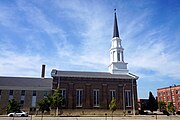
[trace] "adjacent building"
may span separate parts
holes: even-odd
[[[176,111],[180,110],[180,85],[173,85],[175,86],[171,86],[157,89],[157,97],[158,101],[162,101],[166,103],[167,104],[170,102],[172,102],[174,106]]]
[[[52,87],[52,79],[50,78],[41,78],[23,77],[0,77],[0,114],[5,114],[6,112],[6,108],[9,100],[14,99],[21,104],[21,109],[26,111],[29,112],[35,112],[37,107],[37,103],[44,98],[48,96],[47,95],[51,93]]]
[[[72,114],[74,109],[81,111],[84,111],[81,113],[85,113],[87,110],[90,114],[90,112],[97,109],[100,110],[108,110],[109,108],[109,104],[113,96],[116,100],[117,104],[117,109],[125,112],[125,111],[132,114],[133,112],[135,115],[135,110],[137,110],[137,82],[136,82],[138,78],[137,76],[130,73],[129,72],[127,68],[127,64],[124,60],[124,48],[122,47],[121,40],[119,35],[117,19],[116,15],[116,11],[115,13],[114,18],[114,28],[112,41],[112,45],[110,49],[110,59],[109,72],[92,72],[70,71],[65,71],[53,69],[51,73],[51,75],[53,78],[53,88],[51,89],[60,89],[64,98],[66,102],[63,104],[64,109],[72,110],[72,113],[69,110],[68,113]]]

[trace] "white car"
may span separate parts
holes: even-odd
[[[20,111],[18,112],[9,113],[8,115],[10,117],[28,117],[28,113],[23,111]]]

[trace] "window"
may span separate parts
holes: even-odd
[[[171,91],[172,95],[174,95],[174,90]]]
[[[13,95],[13,90],[10,90],[9,93],[9,95]]]
[[[110,90],[110,97],[112,101],[112,98],[115,98],[116,100],[116,94],[115,90]]]
[[[180,96],[179,97],[178,95],[177,100],[180,101]]]
[[[21,96],[25,96],[25,90],[22,90],[21,92]]]
[[[164,102],[166,102],[166,97],[164,97]]]
[[[65,106],[66,102],[66,89],[60,89],[61,94],[63,98],[62,106]]]
[[[173,102],[175,102],[175,99],[173,95],[172,98]]]
[[[113,51],[113,62],[115,59],[114,60],[115,57],[115,51]]]
[[[22,107],[23,107],[25,98],[25,90],[22,90],[21,92],[20,105]]]
[[[48,92],[46,91],[44,91],[44,98],[47,98],[48,94]]]
[[[82,107],[82,98],[83,90],[81,89],[77,89],[76,92],[76,107]]]
[[[66,99],[66,89],[60,89],[61,94],[64,99]]]
[[[176,94],[180,94],[180,90],[176,90]]]
[[[99,95],[99,89],[94,89],[93,92],[93,97],[94,107],[99,107],[100,106]]]
[[[33,91],[33,96],[36,96],[36,91]]]
[[[126,107],[131,107],[131,91],[130,90],[126,90],[125,93],[125,103]]]
[[[164,95],[162,94],[164,93],[160,92],[160,96]]]
[[[9,93],[9,100],[12,100],[13,98],[13,90],[10,90]]]
[[[168,103],[170,101],[170,97],[167,97]]]
[[[120,52],[118,50],[117,57],[118,61],[120,61]]]
[[[20,106],[23,107],[24,103],[24,100],[21,100],[20,102]]]
[[[32,102],[31,106],[34,107],[36,107],[36,91],[33,91],[32,98]]]

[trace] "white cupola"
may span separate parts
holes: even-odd
[[[110,59],[109,72],[112,74],[126,74],[128,73],[127,64],[129,64],[124,62],[124,57],[123,53],[124,49],[121,44],[121,40],[122,41],[119,36],[118,26],[117,21],[116,12],[116,8],[115,10],[114,25],[114,29],[113,33],[112,44],[110,51]]]

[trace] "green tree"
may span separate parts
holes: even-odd
[[[42,120],[43,118],[44,111],[45,111],[49,112],[50,110],[51,103],[50,99],[49,101],[50,97],[49,95],[48,97],[43,99],[39,102],[38,101],[39,110],[40,110],[42,114],[41,119]]]
[[[52,102],[51,107],[55,109],[55,111],[56,109],[55,114],[56,116],[56,110],[57,112],[58,114],[58,109],[61,108],[63,102],[63,98],[59,89],[56,89],[53,94],[51,100],[52,98]]]
[[[173,102],[169,102],[167,106],[167,109],[168,111],[173,113],[174,115],[175,109],[175,108],[173,104]]]
[[[109,105],[109,109],[111,110],[112,114],[112,120],[113,118],[113,114],[115,110],[116,112],[117,107],[115,98],[113,97]]]
[[[9,101],[7,105],[7,110],[6,108],[7,112],[7,113],[20,111],[20,104],[16,101],[13,99]]]
[[[43,114],[44,112],[45,111],[50,111],[50,108],[51,104],[48,98],[44,98],[44,99],[39,102],[38,103],[39,109]]]
[[[149,96],[148,107],[151,112],[156,111],[158,109],[158,105],[156,100],[153,95],[152,92],[149,92]]]
[[[166,103],[162,101],[160,101],[159,100],[158,105],[160,111],[166,110]]]

